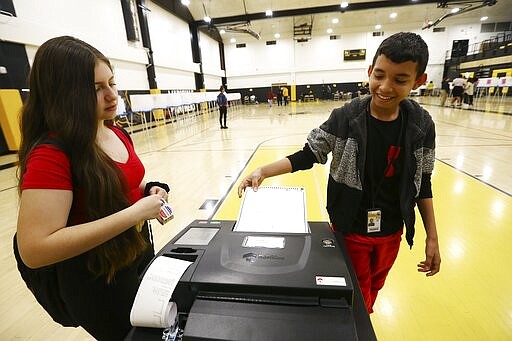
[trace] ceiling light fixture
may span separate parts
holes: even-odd
[[[340,5],[341,8],[347,8],[349,4],[347,1],[342,1]]]
[[[190,0],[181,0],[181,2],[183,5],[188,7],[190,4]]]
[[[377,24],[376,26],[375,24],[375,29],[379,30],[380,28],[381,30],[382,26],[381,24]]]
[[[333,31],[333,29],[331,28],[329,28],[325,31],[329,34],[331,34]]]
[[[488,18],[488,16],[482,16],[480,19],[480,21],[486,21]]]
[[[393,19],[397,17],[397,13],[395,12],[392,13],[388,16],[392,19]]]
[[[334,24],[335,24],[339,23],[339,19],[337,18],[333,18],[331,22]]]
[[[272,10],[271,9],[267,9],[265,12],[265,14],[267,17],[271,17],[273,14]]]

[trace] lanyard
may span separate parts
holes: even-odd
[[[369,189],[370,198],[370,202],[371,208],[375,208],[374,201],[376,197],[379,192],[384,180],[387,174],[389,176],[392,174],[391,171],[394,167],[395,163],[399,156],[401,150],[400,143],[402,139],[403,134],[405,117],[401,113],[399,110],[400,128],[399,133],[396,144],[389,147],[387,158],[387,164],[381,177],[375,189],[373,189],[374,187],[375,180],[373,176],[374,175],[373,168],[373,157],[370,153],[369,149],[371,138],[371,115],[369,106],[368,105],[366,117],[367,121],[367,172],[370,183]]]

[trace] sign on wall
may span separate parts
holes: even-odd
[[[350,50],[344,50],[344,61],[364,60],[366,59],[366,49],[354,49]]]

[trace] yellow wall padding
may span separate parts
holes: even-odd
[[[19,124],[19,117],[22,107],[22,102],[19,90],[15,89],[0,89],[0,125],[9,150],[12,151],[17,151],[19,148],[21,138],[21,134]]]

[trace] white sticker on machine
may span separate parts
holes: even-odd
[[[338,286],[346,286],[346,282],[345,277],[334,277],[320,276],[316,276],[316,285]]]

